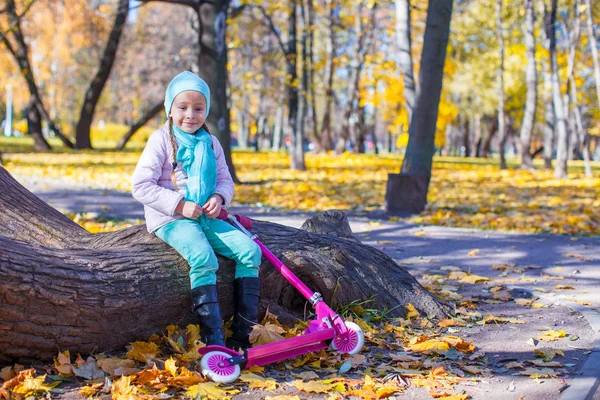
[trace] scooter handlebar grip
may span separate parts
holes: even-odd
[[[252,220],[247,217],[239,215],[235,215],[235,216],[239,223],[247,229],[251,229],[252,225]]]
[[[238,215],[234,215],[235,217],[242,226],[247,229],[251,229],[252,225],[252,220],[246,217]],[[218,217],[218,218],[222,220],[226,220],[228,218],[229,214],[226,210],[222,209]]]

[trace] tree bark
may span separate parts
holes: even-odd
[[[120,140],[116,148],[117,152],[123,150],[128,142],[134,134],[163,109],[164,105],[163,100],[155,105],[142,116],[142,118],[133,125],[132,125],[130,129]]]
[[[103,89],[110,75],[116,56],[121,36],[126,23],[129,10],[129,0],[119,0],[117,11],[113,27],[110,34],[97,72],[90,84],[86,92],[76,128],[76,147],[79,149],[86,149],[91,148],[90,130],[93,119],[95,109]]]
[[[500,65],[498,71],[498,129],[499,143],[500,165],[500,169],[506,169],[507,167],[505,155],[505,148],[507,136],[505,122],[505,101],[504,78],[505,48],[502,15],[502,0],[496,0],[496,34],[499,46],[500,58]]]
[[[596,90],[598,105],[599,110],[600,108],[600,63],[598,53],[597,41],[596,36],[594,29],[594,23],[592,9],[592,4],[591,0],[586,0],[586,13],[587,21],[588,39],[590,44],[590,48],[593,60],[594,70],[594,74],[596,86]]]
[[[299,130],[298,120],[299,96],[297,85],[298,76],[297,73],[297,59],[298,53],[296,40],[297,38],[297,5],[299,0],[293,0],[290,5],[290,14],[289,21],[288,40],[285,53],[286,57],[287,74],[286,83],[287,81],[289,111],[288,120],[288,128],[291,135],[291,149],[290,166],[292,170],[306,170],[304,155],[304,141],[303,132]]]
[[[34,140],[34,148],[39,151],[46,151],[51,149],[51,147],[44,137],[42,131],[42,123],[41,116],[37,107],[36,106],[36,99],[32,96],[26,110],[26,117],[27,121],[28,133]]]
[[[557,57],[556,40],[555,26],[557,9],[557,0],[552,0],[552,6],[549,14],[545,20],[545,24],[546,34],[549,39],[549,44],[551,71],[552,97],[555,115],[555,126],[557,134],[557,158],[554,173],[557,178],[567,178],[568,144],[568,135],[562,95],[560,91],[560,83],[558,69],[559,69]]]
[[[321,146],[324,151],[328,151],[333,149],[333,135],[331,123],[334,91],[333,90],[333,80],[335,68],[334,64],[336,43],[335,40],[335,21],[334,2],[331,0],[326,0],[325,4],[328,14],[327,22],[328,26],[328,33],[325,45],[326,58],[325,61],[325,101],[323,119],[321,129]]]
[[[47,359],[66,349],[74,353],[106,352],[122,348],[132,341],[145,340],[153,333],[158,333],[170,324],[193,322],[190,306],[188,268],[185,261],[171,248],[159,239],[147,233],[145,226],[138,226],[115,232],[92,235],[29,192],[0,167],[0,265],[0,362],[22,359]],[[423,288],[410,274],[382,252],[348,238],[312,233],[272,223],[254,221],[252,231],[260,236],[262,242],[296,274],[308,287],[320,292],[333,309],[358,299],[367,300],[376,295],[376,307],[389,309],[392,317],[402,316],[408,302],[425,314],[443,317],[449,310]],[[289,323],[304,315],[307,302],[280,274],[265,261],[261,266],[262,294],[262,309],[267,308]],[[219,257],[218,283],[223,314],[227,316],[233,313],[232,288],[234,262]],[[308,223],[312,230],[319,229],[320,224]]]
[[[452,0],[430,0],[428,8],[424,42],[415,108],[409,130],[409,141],[401,169],[401,179],[395,174],[389,174],[386,192],[386,210],[392,212],[421,212],[425,207],[435,146],[434,142],[439,105],[443,81],[443,73],[446,55],[453,2]],[[406,191],[400,188],[406,186]]]
[[[440,97],[443,83],[443,70],[445,63],[447,45],[449,37],[449,30],[453,4],[453,0],[430,0],[428,9],[424,42],[419,79],[419,87],[415,104],[415,108],[409,132],[410,137],[400,173],[415,176],[431,176],[431,169],[434,150],[434,142]]]
[[[464,152],[463,156],[468,158],[470,155],[470,134],[471,130],[470,125],[470,121],[468,117],[463,115],[460,119],[461,121],[461,125],[462,147],[464,147]]]
[[[526,20],[525,28],[526,50],[527,57],[526,80],[527,87],[525,108],[520,135],[521,147],[521,168],[526,169],[534,169],[531,153],[531,143],[532,139],[537,107],[537,74],[535,54],[535,38],[534,34],[535,20],[535,13],[533,0],[525,0]]]
[[[406,103],[406,108],[408,116],[409,126],[411,121],[416,95],[416,88],[414,80],[412,52],[411,25],[411,5],[410,0],[395,0],[396,14],[396,26],[397,40],[399,51],[399,66],[403,77],[404,87],[404,95]]]

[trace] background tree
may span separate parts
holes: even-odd
[[[536,54],[535,31],[535,13],[533,0],[525,0],[525,34],[527,61],[526,73],[527,95],[523,120],[520,133],[521,145],[521,168],[529,169],[533,169],[533,163],[531,155],[531,143],[536,116],[537,102],[537,77]]]
[[[414,114],[411,120],[410,129],[410,137],[405,157],[402,166],[400,175],[389,174],[386,197],[386,207],[388,211],[422,211],[426,204],[426,199],[431,173],[437,119],[443,80],[444,66],[450,29],[453,0],[436,0],[429,3],[423,49]]]
[[[125,26],[129,10],[129,0],[120,0],[117,7],[113,28],[110,34],[101,60],[96,74],[92,80],[86,92],[80,114],[75,131],[76,145],[78,149],[91,148],[90,130],[96,106],[102,92],[109,77],[116,55],[122,33]]]

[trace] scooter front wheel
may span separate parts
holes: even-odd
[[[200,363],[202,374],[214,381],[220,383],[230,383],[235,381],[240,375],[241,371],[239,365],[229,365],[227,361],[232,356],[222,351],[210,351],[201,358]]]
[[[364,334],[361,328],[354,322],[346,321],[345,324],[348,330],[348,334],[345,336],[337,336],[332,340],[331,345],[333,349],[338,351],[342,353],[355,354],[359,352],[362,348],[364,344]]]

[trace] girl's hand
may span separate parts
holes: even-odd
[[[196,204],[192,202],[182,200],[178,205],[176,209],[176,212],[187,218],[196,220],[202,215],[203,211],[202,207],[201,207]]]
[[[223,200],[222,196],[215,194],[210,197],[207,202],[203,207],[203,211],[206,213],[207,217],[213,219],[217,217],[220,213],[222,208]]]

